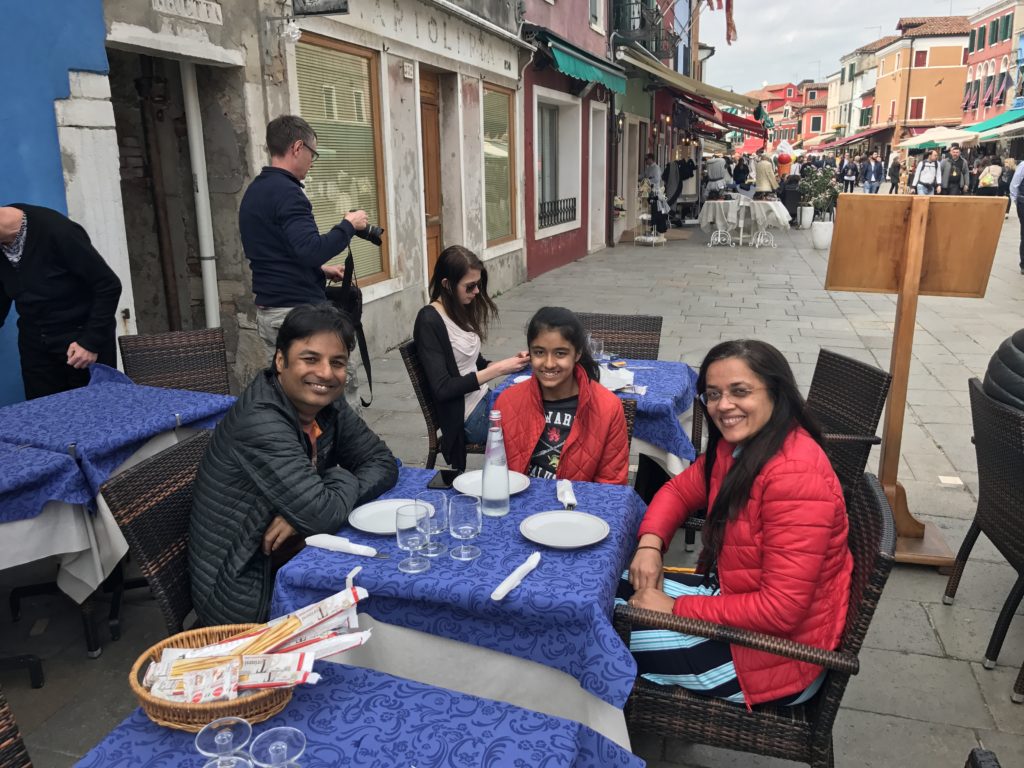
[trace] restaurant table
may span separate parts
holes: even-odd
[[[376,768],[476,768],[480,766],[558,766],[568,768],[641,768],[645,762],[584,725],[502,703],[411,681],[376,671],[318,661],[315,669],[323,676],[319,684],[298,686],[290,703],[280,714],[253,727],[253,738],[276,726],[296,727],[306,735],[307,747],[298,762],[303,768],[334,768],[338,766],[372,766]],[[75,765],[79,768],[158,768],[173,767],[201,768],[206,760],[194,750],[194,734],[155,725],[139,708]]]
[[[634,384],[647,387],[644,395],[618,391],[614,393],[623,399],[631,399],[637,401],[637,413],[634,426],[633,443],[637,450],[654,458],[672,475],[678,474],[696,458],[696,452],[678,417],[692,409],[697,373],[685,363],[659,360],[626,360],[626,370],[634,372]],[[514,382],[514,377],[508,377],[490,394],[492,407],[498,395]]]
[[[646,507],[630,487],[574,482],[577,509],[601,517],[611,529],[604,541],[579,550],[555,550],[532,543],[519,533],[520,523],[532,513],[560,509],[553,480],[533,479],[525,491],[512,497],[509,514],[499,518],[484,517],[482,534],[473,541],[483,553],[470,563],[458,562],[446,555],[433,559],[429,571],[412,575],[399,572],[397,565],[403,554],[397,547],[394,536],[377,536],[345,527],[343,534],[356,543],[373,546],[392,557],[386,561],[307,547],[277,572],[270,615],[279,616],[318,601],[344,588],[346,573],[357,565],[363,567],[356,583],[370,592],[363,610],[377,620],[501,652],[546,665],[574,677],[583,689],[618,709],[623,707],[635,681],[636,663],[612,626],[613,601],[618,581],[636,546],[636,533]],[[412,498],[424,490],[434,471],[402,467],[397,485],[381,498]],[[542,553],[538,567],[500,603],[489,599],[500,582],[535,550]]]

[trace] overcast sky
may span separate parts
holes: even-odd
[[[725,11],[707,11],[707,4],[702,2],[700,41],[715,47],[716,53],[707,63],[705,80],[714,85],[743,93],[758,88],[764,83],[797,82],[806,78],[825,80],[827,75],[838,70],[840,57],[880,37],[896,33],[895,26],[901,16],[939,16],[952,15],[969,15],[993,2],[973,0],[736,0],[734,17],[739,39],[730,46],[725,44]]]

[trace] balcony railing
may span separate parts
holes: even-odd
[[[542,229],[556,225],[575,221],[576,215],[577,198],[573,197],[539,203],[539,217],[538,228]]]
[[[623,37],[641,45],[659,59],[669,59],[675,55],[681,36],[666,28],[666,21],[654,0],[614,0],[613,12],[614,30]]]

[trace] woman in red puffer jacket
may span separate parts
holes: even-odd
[[[585,331],[579,319],[570,310],[558,307],[544,307],[535,314],[528,327],[527,336],[533,377],[507,389],[498,398],[494,407],[502,413],[502,425],[509,469],[537,477],[620,484],[627,483],[629,450],[623,407],[618,397],[597,382],[598,368],[587,348]]]
[[[696,385],[709,417],[709,448],[692,466],[665,485],[655,496],[639,529],[638,547],[618,597],[640,607],[765,633],[832,651],[837,647],[846,621],[852,564],[847,544],[847,519],[842,489],[820,444],[821,436],[808,414],[787,361],[773,346],[752,339],[720,343],[706,355]],[[801,703],[815,694],[825,673],[818,666],[751,649],[660,630],[634,631],[630,644],[642,676],[662,685],[677,684],[706,694],[752,705],[768,702],[785,705]],[[662,556],[678,528],[692,512],[708,508],[697,576],[663,576]]]

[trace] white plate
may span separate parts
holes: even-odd
[[[514,377],[512,381],[516,384],[526,381],[532,378],[532,374],[522,374]]]
[[[602,541],[609,533],[609,526],[603,519],[587,513],[572,511],[559,510],[539,513],[529,516],[520,523],[520,531],[524,537],[536,543],[558,549],[574,549],[589,546]]]
[[[359,506],[350,513],[348,521],[352,527],[364,532],[373,534],[388,535],[396,533],[396,512],[400,506],[414,503],[415,499],[402,498],[398,499],[381,499]]]
[[[456,478],[453,484],[454,489],[460,493],[479,497],[482,496],[482,470],[475,470],[462,473]],[[529,478],[520,472],[509,471],[509,495],[515,495],[527,489],[530,484]]]

